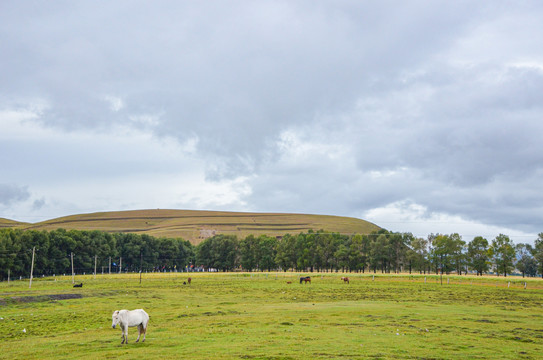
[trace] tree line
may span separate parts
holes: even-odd
[[[122,261],[122,271],[176,271],[187,270],[193,267],[223,271],[330,271],[395,273],[400,272],[478,274],[492,273],[505,276],[517,271],[524,276],[537,276],[543,274],[543,233],[539,234],[533,244],[516,244],[506,235],[501,234],[490,241],[479,236],[466,243],[459,234],[431,234],[426,238],[415,237],[410,233],[395,233],[382,229],[367,235],[362,234],[346,235],[322,231],[302,233],[295,235],[287,234],[281,237],[259,236],[250,235],[239,240],[235,235],[218,234],[205,240],[196,246],[183,239],[157,238],[145,234],[119,233],[109,233],[101,231],[58,230],[48,231],[0,229],[0,278],[6,279],[9,271],[12,277],[28,276],[31,264],[32,248],[36,248],[37,254],[34,269],[35,276],[69,273],[71,266],[71,254],[73,253],[74,268],[77,273],[92,273],[96,264],[98,273],[106,266],[108,272],[113,260],[113,272],[118,272]]]
[[[357,234],[349,236],[321,231],[304,233],[293,235],[288,234],[279,239],[263,235],[256,237],[252,235],[238,241],[235,236],[219,235],[207,239],[196,247],[197,262],[209,268],[213,268],[223,271],[230,271],[240,268],[248,271],[261,270],[331,271],[396,273],[401,272],[475,274],[480,275],[491,272],[498,275],[506,276],[516,270],[524,276],[534,276],[543,274],[543,233],[539,234],[534,244],[516,244],[506,235],[501,234],[491,241],[479,236],[468,243],[458,234],[431,234],[426,238],[418,238],[409,233],[396,233],[385,230],[380,230],[367,235]]]
[[[163,238],[156,238],[145,234],[119,233],[111,233],[100,231],[85,231],[60,229],[52,231],[45,231],[10,229],[0,229],[0,277],[7,280],[8,272],[12,278],[22,276],[28,278],[30,271],[33,247],[36,252],[34,267],[34,275],[57,275],[71,272],[71,257],[73,253],[74,271],[78,273],[93,273],[95,265],[99,273],[105,268],[109,272],[118,272],[122,263],[122,271],[136,272],[140,270],[149,271],[166,268],[170,269],[184,266],[194,259],[194,246],[189,242],[181,239]]]

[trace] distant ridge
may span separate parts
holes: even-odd
[[[29,223],[24,223],[7,219],[3,218],[0,218],[0,228],[9,228],[26,225]]]
[[[182,238],[196,244],[211,236],[219,234],[237,235],[239,239],[251,234],[258,236],[264,234],[271,236],[281,236],[288,233],[295,234],[302,232],[323,230],[329,232],[335,232],[343,234],[367,234],[381,228],[376,225],[361,219],[337,216],[300,214],[232,212],[219,211],[181,210],[152,209],[154,210],[141,210],[102,212],[67,216],[32,224],[13,221],[5,219],[0,219],[0,227],[14,227],[23,229],[50,230],[61,228],[65,229],[90,230],[146,234],[157,237]]]

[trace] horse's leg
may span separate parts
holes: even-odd
[[[138,330],[138,339],[137,337],[136,343],[139,342],[142,331],[143,325],[141,324],[137,326]]]
[[[145,327],[144,327],[142,323],[143,334],[143,338],[142,342],[146,341],[145,340],[146,335],[147,323]]]
[[[125,325],[123,332],[124,332],[124,343],[127,344],[128,342],[128,325]]]

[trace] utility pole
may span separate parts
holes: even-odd
[[[75,276],[74,272],[73,257],[73,252],[71,252],[71,260],[72,276],[72,284],[75,284],[75,281],[74,276]]]
[[[142,275],[142,252],[140,249],[140,283],[141,285]]]
[[[111,274],[111,255],[109,258],[109,274]]]
[[[30,277],[29,288],[31,288],[33,276],[33,270],[35,254],[35,247],[34,245],[32,255],[31,272]]]
[[[10,282],[10,269],[8,269],[8,286]]]
[[[97,255],[95,255],[95,259],[94,270],[94,279],[96,279],[96,275],[97,259]]]
[[[122,257],[120,257],[119,264],[119,275],[122,271]]]

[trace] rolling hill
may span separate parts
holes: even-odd
[[[29,224],[25,223],[24,223],[11,220],[3,218],[0,218],[0,228],[10,228],[24,226]]]
[[[182,238],[196,244],[216,234],[232,234],[242,238],[252,234],[256,236],[264,234],[271,236],[280,236],[288,233],[295,234],[302,232],[322,230],[344,234],[351,234],[355,233],[366,234],[379,229],[377,225],[357,218],[322,215],[292,214],[278,213],[254,213],[234,212],[152,209],[154,210],[141,210],[93,213],[68,216],[31,224],[1,219],[0,227],[14,227],[24,229],[47,230],[53,230],[58,228],[84,230],[98,230],[112,232],[122,232],[146,234],[157,237],[165,237]]]

